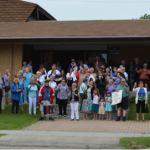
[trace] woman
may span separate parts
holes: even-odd
[[[57,86],[56,82],[54,82],[54,76],[50,76],[50,80],[49,85],[52,89],[53,87],[54,93],[55,94],[55,93]],[[55,107],[56,103],[56,99],[55,95],[54,95],[53,104],[53,112],[57,111],[56,110]]]
[[[47,72],[45,68],[41,69],[40,70],[42,78],[46,79],[47,77]]]
[[[61,69],[60,78],[64,78],[65,80],[66,77],[65,72],[66,71],[62,70]]]
[[[43,78],[41,72],[39,71],[36,72],[37,77],[37,81],[39,81],[42,87],[43,85],[44,87],[45,82],[45,78]]]
[[[60,77],[56,74],[56,70],[52,70],[51,75],[50,73],[49,78],[46,79],[50,80],[50,76],[54,76],[55,80],[56,79]]]
[[[109,77],[110,73],[110,69],[108,68],[106,68],[105,78],[107,83],[108,83],[110,79],[110,75]]]
[[[81,69],[80,72],[79,77],[79,81],[78,88],[80,88],[81,84],[82,84],[84,79],[85,79],[86,75],[86,70],[85,69]]]
[[[80,95],[81,99],[80,112],[82,110],[83,98],[84,92],[85,94],[87,90],[87,86],[88,80],[85,78],[83,81],[83,82],[80,87]]]
[[[136,88],[137,84],[136,81],[133,88],[134,93],[135,92],[136,92],[136,96],[135,100],[137,112],[136,110],[137,114],[136,115],[137,117],[137,121],[139,121],[139,117],[140,107],[142,108],[142,120],[145,121],[145,104],[149,104],[148,103],[147,88],[142,87],[144,86],[144,82],[142,81],[139,82],[139,87]]]
[[[79,105],[79,100],[78,91],[76,87],[77,87],[76,83],[74,83],[73,82],[71,91],[70,96],[71,98],[70,99],[71,113],[71,121],[74,121],[74,113],[76,117],[77,122],[78,120],[79,122],[79,113],[78,109]]]
[[[23,81],[24,82],[22,77],[21,77],[19,73],[17,74],[16,75],[16,76],[19,80],[19,84],[23,90],[23,83],[24,85]],[[24,111],[23,106],[23,92],[21,92],[20,97],[19,106],[21,106],[22,111]]]
[[[23,62],[22,70],[26,70],[25,69],[27,66],[27,62]]]
[[[24,100],[26,104],[28,101],[28,87],[30,84],[30,79],[32,75],[33,74],[28,71],[30,71],[28,67],[25,68],[25,73],[23,74],[24,82],[24,91],[25,99]]]
[[[9,98],[10,84],[10,75],[11,77],[10,72],[9,70],[6,70],[6,72],[4,76],[5,90],[5,103],[9,104],[7,103],[9,103]]]
[[[118,72],[117,75],[117,77],[113,77],[111,78],[115,80],[114,85],[115,88],[120,84],[121,80],[123,77],[122,77],[120,72]]]
[[[22,87],[19,83],[19,79],[17,78],[15,78],[14,82],[11,86],[11,91],[12,105],[12,116],[14,113],[15,108],[16,110],[16,114],[19,114],[19,103],[21,95],[22,90],[23,91]]]
[[[63,67],[61,67],[59,62],[57,62],[56,65],[56,70],[59,70],[61,73],[62,68]]]
[[[130,64],[128,68],[129,68],[128,71],[129,79],[128,77],[128,81],[130,89],[131,91],[133,87],[133,82],[134,78],[133,80],[134,76],[134,72],[133,61],[130,61]]]
[[[36,115],[36,92],[38,91],[38,87],[35,85],[35,81],[34,78],[31,78],[31,85],[28,86],[29,96],[29,115],[31,115],[31,110],[33,105],[34,111],[34,115]]]
[[[59,108],[59,115],[61,118],[62,114],[62,107],[64,112],[64,117],[66,117],[67,113],[66,114],[67,104],[69,90],[67,85],[66,84],[65,78],[64,80],[63,78],[60,84],[59,84],[57,89],[56,89],[58,92],[57,96],[58,100]]]
[[[100,95],[100,96],[104,97],[105,87],[106,85],[105,80],[105,76],[103,75],[101,70],[98,71],[97,81],[96,79],[97,88],[99,89]]]
[[[139,58],[135,58],[135,64],[133,68],[134,74],[134,83],[137,82],[138,84],[139,80],[139,75],[136,70],[139,70],[140,68],[139,62]]]
[[[143,66],[143,69],[137,70],[137,67],[136,69],[137,73],[140,73],[140,78],[139,79],[141,82],[142,80],[145,85],[145,88],[148,88],[148,83],[149,79],[148,75],[150,74],[150,70],[148,68],[147,70],[147,66],[146,62]]]

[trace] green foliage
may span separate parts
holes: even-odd
[[[120,139],[119,146],[132,149],[138,149],[149,148],[150,146],[150,137],[125,137],[127,138],[122,138]]]
[[[29,115],[28,110],[29,110],[29,106],[28,104],[24,104],[23,107],[24,107],[24,111],[22,111],[20,107],[19,111],[19,115],[13,114],[15,115],[11,115],[11,109],[12,105],[10,104],[6,104],[5,107],[5,111],[4,109],[0,115],[0,130],[15,130],[20,129],[22,128],[30,125],[37,122],[39,120],[40,116],[40,113],[38,108],[37,111],[37,116],[31,115]]]
[[[7,135],[5,134],[0,134],[0,137]]]
[[[134,103],[135,105],[135,96],[131,96],[133,97],[129,97],[129,101],[130,103]],[[148,103],[150,103],[150,95],[148,95]]]
[[[150,15],[148,15],[147,13],[145,14],[138,19],[150,19]]]

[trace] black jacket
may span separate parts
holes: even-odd
[[[94,86],[91,90],[91,95],[93,101],[93,93],[95,89],[95,88]],[[89,88],[89,87],[88,86],[88,88]]]
[[[102,87],[103,85],[104,89],[106,85],[105,80],[105,76],[103,75],[102,74],[103,78],[99,79],[99,76],[97,76],[97,80],[96,81],[97,87]]]
[[[79,96],[75,96],[74,94],[74,99],[75,101],[79,101]],[[73,93],[72,88],[71,90],[70,101],[72,101],[72,97]],[[78,95],[78,90],[76,88],[75,93],[76,94]]]

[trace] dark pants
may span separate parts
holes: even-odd
[[[0,112],[1,114],[1,109],[2,97],[2,90],[0,90]]]
[[[14,115],[14,110],[16,107],[16,114],[20,113],[19,112],[19,101],[15,100],[12,99],[12,112]]]
[[[60,99],[62,100],[58,99],[59,109],[59,115],[62,115],[62,109],[63,107],[64,115],[66,115],[67,103],[67,99]]]
[[[84,94],[80,93],[81,100],[80,111],[82,110],[83,99],[83,95]]]
[[[145,101],[138,101],[138,104],[137,102],[136,107],[137,111],[135,112],[140,113],[140,106],[142,109],[142,113],[145,113]]]

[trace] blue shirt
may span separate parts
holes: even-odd
[[[68,99],[68,93],[66,89],[68,86],[66,85],[61,85],[58,92],[57,97],[57,98],[61,100],[63,99],[67,100],[65,99]],[[58,86],[59,88],[60,83]]]
[[[145,100],[145,92],[144,88],[142,89],[140,89],[138,95],[138,100],[143,101]]]
[[[49,87],[45,87],[44,95],[43,96],[43,100],[50,100],[50,91]]]
[[[23,76],[25,77],[24,82],[24,87],[28,87],[30,83],[30,78],[32,75],[32,73],[27,73],[29,74],[24,73]]]
[[[33,87],[34,86],[29,85],[28,88],[31,86],[31,88],[29,90],[29,97],[36,97],[36,93],[38,89],[36,85]]]

